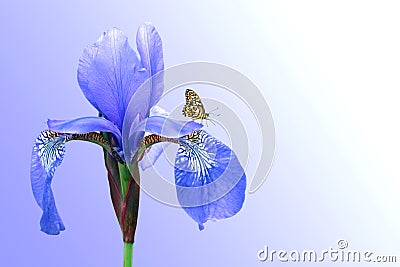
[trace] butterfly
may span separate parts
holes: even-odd
[[[198,94],[193,90],[188,88],[187,90],[186,88],[185,95],[186,103],[183,108],[182,110],[182,114],[186,117],[190,117],[194,120],[198,119],[203,120],[203,119],[207,120],[209,116],[209,113],[206,113],[205,110],[204,106]]]

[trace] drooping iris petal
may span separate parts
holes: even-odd
[[[241,208],[245,199],[246,176],[242,167],[234,152],[227,146],[204,131],[200,130],[195,132],[187,137],[180,138],[180,145],[176,157],[174,170],[175,174],[175,181],[177,188],[177,194],[179,202],[188,215],[198,223],[200,231],[204,228],[203,224],[208,220],[217,220],[231,217],[237,213]]]
[[[131,98],[138,88],[149,76],[143,67],[135,51],[129,46],[127,38],[120,30],[114,28],[103,33],[96,43],[84,50],[82,57],[80,58],[78,70],[78,82],[82,90],[86,97],[95,108],[109,120],[115,123],[119,129],[122,129],[122,125],[126,109]]]
[[[83,117],[78,119],[68,120],[48,120],[47,124],[50,130],[58,132],[80,134],[97,131],[108,132],[112,133],[118,140],[120,145],[122,144],[121,139],[121,133],[119,129],[112,122],[101,117]]]
[[[52,131],[46,130],[41,133],[36,140],[32,151],[31,166],[30,174],[32,190],[36,201],[43,211],[42,217],[40,221],[41,229],[45,233],[53,235],[59,234],[59,232],[65,230],[64,225],[57,211],[51,187],[51,183],[54,175],[55,170],[61,163],[64,157],[65,149],[66,136]]]
[[[199,129],[203,127],[203,125],[192,121],[183,121],[173,120],[165,117],[159,116],[153,116],[143,120],[139,123],[138,123],[134,129],[132,124],[131,130],[128,132],[126,137],[123,137],[124,141],[124,155],[134,155],[139,147],[139,143],[143,137],[145,132],[157,134],[166,137],[177,138],[191,133],[195,130]]]

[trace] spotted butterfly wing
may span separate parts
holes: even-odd
[[[185,117],[189,117],[194,120],[201,119],[199,120],[208,119],[210,113],[206,113],[205,110],[204,106],[200,98],[196,92],[194,90],[190,89],[186,89],[185,94],[186,103],[183,108],[182,113]]]

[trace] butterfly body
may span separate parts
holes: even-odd
[[[186,89],[185,94],[186,103],[183,108],[182,113],[185,117],[189,117],[193,119],[194,120],[203,120],[203,119],[207,120],[209,116],[209,113],[206,113],[205,110],[204,106],[200,98],[196,92],[194,90],[190,89]]]

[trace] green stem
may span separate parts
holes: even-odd
[[[121,186],[121,193],[123,205],[122,217],[121,222],[123,234],[124,243],[124,267],[132,267],[132,263],[133,243],[137,220],[139,200],[139,193],[140,189],[138,189],[139,177],[138,161],[148,147],[156,143],[168,141],[177,143],[178,141],[171,138],[168,138],[155,135],[151,135],[144,138],[139,147],[132,161],[128,162],[130,168],[124,163],[118,163],[118,167]],[[129,183],[131,178],[131,171],[132,173],[132,179],[137,179]],[[125,200],[126,195],[129,198]],[[128,211],[125,209],[129,208]]]
[[[130,177],[130,172],[126,165],[124,164],[118,163],[119,172],[120,176],[121,190],[122,194],[121,192],[122,201],[124,201],[125,196],[126,192],[126,188],[127,188]]]
[[[123,267],[132,267],[132,261],[133,247],[133,243],[125,243],[124,241],[124,263]]]

